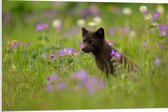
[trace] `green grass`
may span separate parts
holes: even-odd
[[[37,2],[34,4],[39,4],[40,10],[38,8],[34,8],[33,2],[27,2],[26,6],[22,4],[24,8],[23,12],[17,12],[20,7],[17,2],[3,2],[3,14],[10,11],[13,15],[10,23],[3,23],[2,47],[2,105],[3,110],[45,110],[68,109],[101,109],[124,108],[154,108],[159,107],[163,108],[168,107],[168,102],[167,98],[168,90],[168,59],[167,61],[168,53],[168,48],[167,37],[159,37],[159,30],[149,29],[150,22],[144,21],[144,15],[139,10],[139,6],[143,4],[115,4],[95,3],[99,8],[102,20],[101,24],[91,28],[95,30],[100,27],[104,27],[107,40],[113,40],[115,48],[120,49],[124,55],[135,61],[141,68],[139,72],[137,73],[118,72],[117,77],[115,78],[111,76],[106,79],[106,74],[101,72],[97,67],[93,55],[83,53],[79,47],[81,40],[82,40],[81,29],[76,23],[80,16],[67,13],[68,10],[75,11],[86,9],[91,5],[87,3],[66,3],[65,6],[55,7],[49,2]],[[101,79],[105,82],[105,88],[102,90],[94,94],[89,94],[86,90],[79,91],[75,91],[73,86],[74,82],[70,77],[73,73],[83,69],[91,76],[95,76]],[[46,92],[47,77],[56,72],[63,80],[68,83],[68,87],[62,91],[56,91]],[[48,59],[45,62],[41,57],[42,53],[45,53],[47,57],[53,52],[57,53],[57,51],[64,48],[75,48],[75,52],[81,52],[81,56],[66,56],[59,59],[57,55],[55,62]],[[135,32],[135,36],[130,39],[130,31],[126,33],[118,32],[113,35],[109,35],[108,30],[112,27],[120,27],[122,26],[129,27]],[[48,23],[50,27],[47,32],[36,32],[35,28],[37,22]],[[62,31],[58,31],[52,28],[51,24],[54,18],[60,18],[63,23]],[[55,10],[59,13],[53,18],[47,19],[41,15],[44,10]],[[166,13],[161,15],[160,19],[154,22],[161,23],[168,24],[166,20],[166,16],[168,13],[167,5],[164,5]],[[125,7],[130,7],[132,10],[132,14],[128,16],[123,15],[120,10]],[[11,48],[11,41],[13,40],[21,41],[21,46],[15,49]],[[155,10],[157,4],[147,4],[148,8],[152,14]],[[65,33],[74,27],[77,29],[76,33],[65,35]],[[155,65],[154,60],[158,57],[160,57],[162,63],[159,65]],[[164,49],[160,49],[155,43],[156,41],[164,44]],[[151,49],[142,47],[142,43],[146,40]],[[120,11],[117,13],[111,13],[111,7],[117,8],[115,9]],[[45,35],[48,41],[39,39],[41,35]],[[27,14],[33,15],[31,19],[26,19]],[[93,20],[91,17],[85,20],[87,23]],[[30,45],[28,48],[25,44],[30,41]],[[32,9],[27,9],[30,4]],[[64,63],[65,67],[62,67],[62,63]],[[4,7],[6,3],[8,7]]]

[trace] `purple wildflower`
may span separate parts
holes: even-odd
[[[113,46],[113,41],[111,40],[107,42],[109,43],[108,44],[111,46]]]
[[[43,60],[45,58],[45,54],[43,54],[41,56]]]
[[[41,31],[48,28],[48,24],[46,24],[40,23],[36,25],[36,31]]]
[[[64,48],[63,50],[65,54],[68,54],[68,48]]]
[[[144,10],[144,15],[146,15],[150,13],[146,10],[145,12]]]
[[[67,86],[67,84],[62,82],[63,83],[59,83],[56,88],[56,90],[60,91],[61,90],[65,89]]]
[[[80,13],[80,15],[83,17],[81,18],[86,18],[90,16],[91,14],[91,12],[90,11],[86,9],[87,10],[82,10]]]
[[[115,52],[115,57],[120,58],[122,55],[120,52]]]
[[[54,74],[50,76],[46,79],[50,81],[57,80],[60,78],[56,75],[58,74]]]
[[[164,49],[164,45],[162,43],[160,46],[160,49]]]
[[[13,42],[12,44],[12,48],[16,48],[17,46],[17,42]]]
[[[111,40],[107,42],[109,43],[108,44],[111,46],[113,46],[113,41]]]
[[[146,41],[145,40],[142,44],[142,47],[146,47],[147,45]]]
[[[109,31],[109,34],[112,35],[114,34],[115,30],[115,28],[111,28]]]
[[[165,31],[161,31],[161,36],[166,36],[167,34],[167,32]]]
[[[70,48],[69,50],[68,48],[68,55],[72,55],[75,51],[74,48]]]
[[[83,47],[83,43],[81,41],[80,46],[81,50]]]
[[[168,30],[168,26],[165,24],[161,24],[158,26],[160,30],[164,30],[167,31]]]
[[[157,27],[159,27],[161,36],[166,36],[168,31],[168,26],[165,24],[161,24]]]
[[[87,79],[88,78],[88,74],[83,70],[81,70],[77,72],[72,75],[72,78],[78,80],[82,81],[83,80]]]
[[[99,14],[98,7],[95,5],[91,5],[90,7],[90,11],[93,16],[98,16]]]
[[[113,48],[110,54],[112,56],[116,55],[115,54],[115,50]]]
[[[88,93],[93,94],[98,91],[104,88],[105,86],[104,82],[103,81],[96,78],[97,77],[94,77],[84,80],[84,85],[86,88],[88,92]]]
[[[53,54],[50,54],[50,58],[52,61],[55,57],[55,54],[51,53]]]
[[[129,31],[129,27],[123,27],[122,30],[124,33],[128,32]]]
[[[152,14],[152,19],[155,20],[159,18],[160,17],[160,13],[158,12],[156,12]]]
[[[46,91],[48,92],[52,90],[52,86],[49,82],[46,86]]]
[[[36,31],[40,31],[44,29],[43,28],[41,24],[37,24],[36,27]]]
[[[30,42],[26,42],[28,43],[25,45],[29,47],[30,46]]]
[[[80,52],[78,52],[77,55],[80,56]]]
[[[123,55],[119,52],[117,50],[116,52],[113,48],[110,54],[112,58],[113,56],[119,58]]]
[[[63,50],[59,50],[58,53],[59,56],[64,56],[64,51]]]
[[[160,65],[161,63],[161,59],[160,58],[156,58],[154,62],[156,66],[157,65]]]

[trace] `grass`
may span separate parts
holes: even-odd
[[[5,14],[11,11],[12,14],[10,23],[6,23],[3,20],[2,49],[2,74],[2,104],[3,110],[46,110],[69,109],[101,109],[124,108],[163,108],[168,107],[168,102],[167,98],[168,90],[167,83],[168,85],[168,62],[167,58],[168,54],[167,37],[160,37],[159,31],[154,28],[149,29],[149,27],[152,23],[167,24],[166,16],[168,15],[167,10],[167,5],[164,5],[165,11],[158,20],[150,22],[144,20],[144,16],[138,9],[142,4],[125,4],[95,3],[99,8],[100,16],[102,19],[102,23],[93,27],[88,28],[95,30],[100,27],[105,27],[106,40],[113,40],[115,48],[120,49],[124,55],[135,61],[141,68],[140,72],[136,73],[118,72],[116,79],[113,77],[106,78],[106,74],[102,73],[96,66],[93,56],[82,52],[79,46],[82,39],[81,31],[81,27],[77,26],[77,20],[81,18],[77,11],[79,11],[87,8],[94,4],[82,3],[66,3],[62,6],[58,7],[58,5],[54,6],[51,2],[22,2],[20,6],[18,2],[3,2],[3,18]],[[94,94],[90,94],[85,90],[78,91],[74,90],[74,83],[76,82],[69,77],[78,70],[85,70],[90,76],[94,76],[104,81],[105,85],[104,89],[99,91]],[[46,78],[54,73],[56,73],[63,81],[67,82],[68,86],[64,91],[54,91],[46,92],[46,85],[49,81]],[[64,48],[74,48],[76,52],[81,52],[81,56],[72,56],[56,57],[54,61],[49,59],[49,55],[53,52],[55,53]],[[51,24],[54,18],[58,18],[62,21],[63,27],[60,32],[56,29],[52,28]],[[129,31],[125,33],[121,31],[116,31],[112,36],[107,31],[112,27],[130,27]],[[37,32],[35,29],[37,22],[49,24],[49,29],[46,31]],[[58,13],[56,16],[49,18],[43,16],[43,10],[54,10]],[[131,15],[123,15],[121,12],[124,7],[129,7],[133,10]],[[157,4],[146,4],[151,14],[155,11]],[[13,40],[21,41],[21,47],[12,48],[11,44]],[[161,60],[161,64],[155,66],[154,61],[159,56]],[[162,50],[156,45],[156,41],[165,46]],[[147,46],[151,46],[151,49],[147,47],[142,47],[143,41],[147,41]],[[40,10],[33,8],[34,4],[39,4]],[[92,17],[87,17],[86,23],[92,21]],[[23,12],[20,12],[16,9],[23,6]],[[44,52],[46,56],[46,60],[42,59],[41,56]],[[32,9],[28,9],[27,5],[30,5]],[[30,46],[26,46],[27,42],[30,42]],[[77,13],[76,15],[72,13],[73,11]],[[134,33],[132,37],[131,30]],[[75,31],[71,31],[74,27]],[[61,66],[63,62],[65,66]]]

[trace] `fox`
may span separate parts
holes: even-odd
[[[139,68],[139,66],[131,60],[130,60],[125,56],[113,47],[109,45],[107,41],[105,39],[105,33],[103,28],[101,27],[95,31],[90,31],[83,27],[82,28],[81,27],[82,31],[83,42],[82,51],[85,53],[91,53],[95,57],[96,63],[98,67],[102,72],[106,73],[107,78],[110,75],[108,75],[109,73],[116,77],[115,71],[116,73],[115,67],[115,63],[122,64],[129,69],[127,70],[130,71],[137,71]],[[115,54],[116,52],[116,56]]]

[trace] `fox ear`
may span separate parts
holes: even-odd
[[[104,38],[104,29],[103,28],[99,28],[96,32],[96,35],[101,38]]]
[[[86,33],[88,33],[87,29],[86,29],[82,27],[82,33],[83,37]]]

